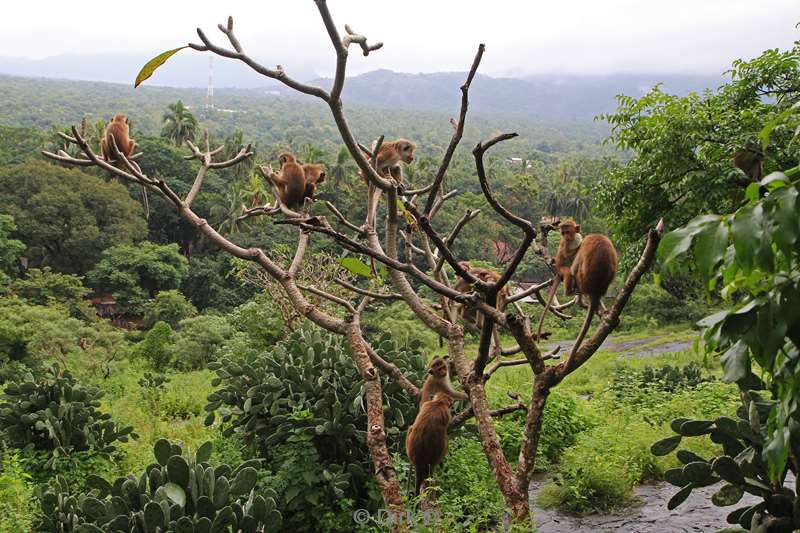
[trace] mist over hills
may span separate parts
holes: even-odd
[[[538,75],[519,78],[506,77],[498,78],[478,74],[471,87],[470,104],[472,113],[487,116],[512,116],[518,119],[539,119],[563,121],[588,121],[598,114],[613,111],[616,107],[614,96],[621,93],[639,97],[657,83],[663,83],[664,91],[680,94],[717,87],[723,81],[722,76],[670,74],[666,73],[636,74],[583,75]],[[345,103],[383,108],[456,114],[460,101],[460,88],[466,73],[450,72],[410,74],[381,69],[348,78],[343,95]],[[107,54],[85,55],[69,54],[37,60],[0,57],[0,73],[15,76],[52,78],[131,84],[135,74],[149,58],[141,54]],[[241,93],[262,94],[267,91],[290,97],[307,98],[274,81],[258,75],[241,63],[214,58],[214,89],[221,94],[228,88],[242,89]],[[207,86],[209,72],[208,55],[175,56],[146,83],[149,87],[195,88]],[[311,71],[293,67],[291,73],[294,78],[329,87],[333,81],[328,78],[319,78]]]

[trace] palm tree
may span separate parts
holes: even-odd
[[[224,195],[223,202],[215,204],[211,208],[210,213],[213,219],[218,221],[218,226],[217,231],[228,236],[238,233],[243,229],[244,223],[238,219],[241,215],[243,206],[247,202],[248,198],[245,188],[241,182],[237,181],[233,181]]]
[[[332,180],[333,186],[338,186],[341,180],[343,180],[348,174],[353,173],[357,170],[350,157],[349,151],[343,145],[337,155],[336,162],[329,170],[328,173]]]
[[[161,133],[162,137],[172,140],[176,146],[180,146],[187,140],[194,140],[198,125],[195,117],[179,99],[175,104],[170,104],[167,111],[163,116],[163,121],[164,125]]]

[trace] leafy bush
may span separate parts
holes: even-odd
[[[325,464],[314,443],[314,435],[297,427],[281,442],[274,446],[270,463],[271,473],[262,484],[278,493],[278,506],[285,518],[284,525],[288,531],[305,530],[309,524],[313,524],[323,531],[347,531],[352,527],[354,506],[351,498],[343,497],[350,483],[350,476],[342,465]],[[308,410],[294,415],[300,419],[312,417]]]
[[[676,457],[684,466],[667,470],[664,475],[666,480],[681,489],[668,501],[668,508],[672,510],[682,504],[694,489],[722,483],[721,487],[710,499],[715,506],[734,506],[740,501],[745,492],[761,497],[764,500],[754,505],[745,505],[732,511],[727,518],[728,524],[737,524],[750,531],[779,532],[791,532],[800,528],[800,518],[797,514],[797,497],[795,491],[786,486],[788,467],[784,467],[777,472],[770,472],[771,465],[765,459],[768,445],[767,432],[775,400],[765,399],[757,392],[751,390],[745,396],[735,418],[725,417],[704,420],[677,418],[670,423],[674,435],[653,444],[651,450],[654,455],[661,456],[669,454],[678,448],[684,439],[708,435],[712,441],[722,446],[722,454],[707,459],[687,450],[677,450]],[[777,476],[778,483],[771,482]]]
[[[470,438],[458,437],[451,440],[449,453],[436,480],[437,499],[442,512],[440,519],[443,523],[434,525],[451,529],[461,529],[471,531],[483,531],[499,525],[498,518],[503,516],[505,509],[504,501],[495,481],[494,476],[488,464],[480,442]]]
[[[369,505],[373,468],[365,444],[367,420],[363,395],[363,380],[339,337],[304,328],[299,330],[261,356],[241,363],[226,359],[209,366],[218,373],[213,385],[221,387],[208,396],[206,424],[212,424],[218,415],[226,425],[224,435],[239,433],[257,445],[273,471],[278,472],[286,458],[280,451],[290,437],[296,442],[299,434],[309,436],[319,458],[323,480],[300,479],[296,476],[286,479],[301,492],[310,484],[330,485],[329,480],[336,479],[332,489],[336,498],[350,497],[361,507]],[[401,433],[413,419],[417,410],[416,401],[385,376],[381,376],[384,396],[385,423],[392,451],[399,451],[402,442]],[[411,379],[421,382],[425,372],[425,361],[416,348],[400,348],[386,336],[374,343],[375,349],[410,374]]]
[[[143,315],[146,323],[151,326],[157,322],[162,321],[168,323],[171,327],[175,328],[181,320],[188,318],[197,314],[196,308],[178,290],[166,290],[158,293],[154,298],[143,305]]]
[[[53,365],[42,378],[35,379],[29,374],[6,386],[4,394],[0,395],[0,425],[3,429],[3,438],[11,447],[22,448],[28,447],[47,451],[49,456],[45,466],[50,467],[57,458],[88,450],[107,455],[115,450],[114,442],[127,442],[129,437],[138,438],[131,427],[121,427],[110,420],[112,415],[97,410],[102,393],[98,388],[77,384],[69,372]]]
[[[713,376],[704,377],[700,365],[695,362],[691,362],[681,367],[665,364],[659,367],[648,366],[640,370],[631,369],[621,365],[616,367],[611,387],[618,399],[623,401],[627,398],[649,393],[651,391],[675,392],[679,390],[696,388],[700,383],[714,380]]]
[[[574,445],[564,451],[554,480],[543,488],[539,496],[539,503],[544,506],[559,505],[568,510],[575,512],[607,511],[626,503],[632,493],[632,487],[644,479],[660,476],[663,466],[650,454],[649,446],[657,430],[635,419],[628,419],[621,415],[612,417],[578,436]]]
[[[273,530],[280,525],[281,515],[276,509],[274,494],[256,495],[253,490],[257,482],[259,461],[240,464],[235,470],[224,464],[214,468],[209,463],[213,445],[207,443],[199,447],[194,457],[183,458],[181,447],[163,439],[155,442],[154,453],[157,463],[153,463],[138,477],[132,475],[118,478],[112,483],[98,476],[88,479],[92,489],[85,493],[71,494],[69,484],[60,476],[48,489],[38,491],[42,514],[40,528],[48,532],[101,533],[105,531],[121,531],[135,533],[162,531],[228,532],[233,531],[251,532]]]
[[[159,369],[163,369],[170,363],[172,355],[169,349],[172,335],[172,329],[166,322],[160,321],[153,325],[153,327],[148,331],[143,340],[132,347],[131,352],[132,357],[142,359],[149,363],[153,368]]]
[[[27,473],[19,458],[19,452],[6,452],[3,456],[0,468],[0,517],[0,533],[15,533],[31,530],[34,512],[33,487],[30,474]]]
[[[411,343],[417,343],[423,346],[427,350],[432,350],[438,348],[438,336],[426,327],[420,327],[420,321],[409,307],[401,302],[395,302],[390,305],[379,306],[375,311],[369,312],[372,316],[364,323],[374,324],[374,327],[367,327],[367,331],[379,334],[388,333],[396,342]]]
[[[627,330],[668,325],[689,323],[693,324],[708,313],[709,306],[703,302],[702,295],[690,295],[681,299],[656,284],[652,283],[640,283],[632,295],[621,321],[620,330]]]
[[[574,396],[553,391],[546,404],[536,459],[536,471],[542,471],[547,470],[551,464],[557,461],[563,450],[575,443],[577,435],[589,427],[589,419],[578,411],[578,404]],[[501,419],[497,425],[497,429],[506,457],[518,457],[524,432],[525,412],[516,412]]]
[[[237,307],[230,315],[230,321],[234,328],[246,334],[261,347],[267,347],[280,340],[283,332],[283,319],[276,306],[270,304],[266,295],[262,294],[257,298]]]
[[[74,275],[55,272],[48,266],[42,269],[32,268],[26,272],[26,278],[16,280],[11,287],[11,291],[31,304],[40,305],[49,305],[55,303],[65,305],[73,316],[77,318],[92,317],[95,313],[86,297],[91,291],[83,286],[83,277]]]
[[[209,362],[216,360],[217,354],[220,348],[233,334],[233,329],[228,321],[224,316],[216,315],[202,315],[185,319],[180,322],[178,330],[175,335],[170,350],[172,354],[172,364],[176,369],[187,370],[205,368]]]

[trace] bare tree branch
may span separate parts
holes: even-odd
[[[485,44],[480,44],[465,82],[461,87],[462,97],[459,119],[452,137],[433,182],[423,213],[429,215],[431,212],[443,180],[456,149],[462,138],[469,100],[469,88],[480,64],[485,48]]]

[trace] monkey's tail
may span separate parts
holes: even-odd
[[[536,338],[538,342],[546,315],[554,299],[560,280],[559,275],[554,275],[553,282],[548,299],[537,326]]]
[[[579,348],[588,331],[594,315],[597,311],[600,305],[601,297],[590,296],[590,303],[588,311],[579,334],[573,346],[569,357],[568,364],[569,365]]]

